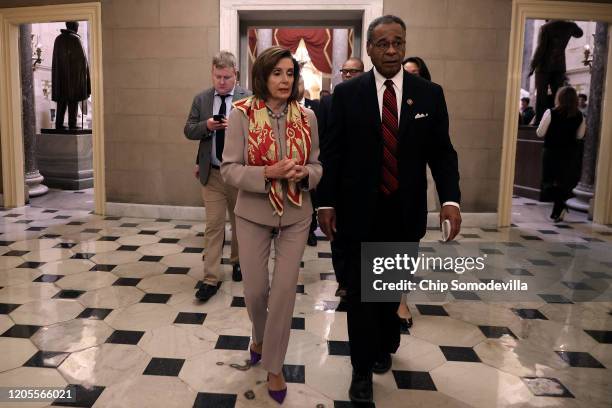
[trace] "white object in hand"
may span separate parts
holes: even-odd
[[[442,241],[447,242],[449,239],[451,231],[451,224],[449,219],[445,219],[442,223],[441,225]]]

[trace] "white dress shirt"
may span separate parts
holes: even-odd
[[[213,165],[220,166],[221,162],[217,159],[216,152],[216,130],[212,137],[211,162]],[[226,110],[225,116],[228,117],[233,105],[232,104],[233,96],[235,87],[229,92],[227,93],[228,97],[225,98]],[[213,102],[213,116],[219,112],[221,105],[221,98],[219,93],[215,90]]]

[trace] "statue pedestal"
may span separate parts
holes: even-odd
[[[91,129],[41,129],[37,142],[36,156],[40,173],[44,176],[46,185],[50,187],[69,190],[79,190],[93,187],[92,133]]]

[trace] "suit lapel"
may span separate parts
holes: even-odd
[[[400,112],[399,135],[403,134],[407,125],[414,117],[415,88],[413,85],[413,79],[411,75],[405,72],[404,72],[403,76],[402,97],[400,104]]]
[[[376,130],[378,131],[377,135],[380,134],[382,127],[381,121],[380,108],[378,102],[376,83],[374,73],[372,68],[365,76],[366,77],[362,84],[364,94],[366,103],[364,105],[368,108],[367,117],[374,118],[373,122]]]

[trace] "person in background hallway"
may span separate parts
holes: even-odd
[[[304,81],[302,77],[300,77],[298,87],[298,101],[300,105],[312,110],[318,118],[319,112],[319,101],[310,99],[306,95],[304,85]],[[317,246],[317,238],[315,232],[318,226],[317,223],[316,210],[316,190],[310,191],[313,206],[313,210],[311,222],[307,244],[310,246]]]
[[[185,136],[191,140],[200,140],[196,160],[196,173],[202,186],[201,190],[206,212],[206,225],[204,235],[204,245],[206,253],[204,257],[204,278],[196,294],[197,299],[206,301],[215,295],[222,281],[221,266],[222,251],[225,238],[225,229],[226,211],[229,211],[232,234],[230,262],[233,266],[232,277],[233,281],[241,281],[242,277],[238,254],[238,243],[234,236],[236,229],[233,209],[235,205],[237,190],[223,182],[220,173],[227,123],[225,118],[232,108],[232,101],[238,100],[250,95],[249,91],[236,85],[236,59],[230,52],[222,51],[213,58],[212,67],[212,87],[195,96],[184,130]],[[217,121],[212,115],[221,115],[224,119]]]
[[[403,60],[402,64],[404,68],[407,72],[421,77],[431,82],[431,76],[427,66],[422,58],[418,57],[408,57]]]
[[[533,119],[535,115],[535,110],[529,105],[530,101],[530,98],[526,97],[521,98],[521,103],[519,115],[519,125],[529,125]]]
[[[587,101],[588,99],[587,95],[583,93],[579,93],[578,96],[578,108],[582,114],[586,121],[588,109],[588,105]]]
[[[343,302],[347,292],[347,285],[345,275],[345,264],[343,248],[342,249],[343,240],[341,235],[336,234],[335,239],[330,242],[332,257],[332,262],[338,286],[335,296],[340,297]],[[329,119],[331,114],[332,94],[321,98],[320,102],[318,119],[320,142],[321,146],[325,143],[326,137],[328,131],[327,127],[329,123]],[[359,76],[364,72],[364,65],[361,59],[355,57],[351,57],[343,64],[340,71],[343,82]]]
[[[321,99],[326,96],[331,96],[331,92],[328,90],[324,89],[320,91],[320,99]]]
[[[331,241],[338,233],[345,239],[348,294],[347,322],[353,375],[348,395],[352,402],[369,403],[373,401],[372,373],[382,374],[390,370],[392,363],[391,354],[397,350],[400,341],[399,298],[394,302],[361,302],[361,242],[418,242],[425,234],[427,221],[426,166],[430,165],[442,205],[439,222],[447,219],[451,222],[450,240],[459,233],[461,223],[458,160],[448,133],[449,120],[443,91],[439,85],[405,72],[402,67],[405,50],[406,25],[399,17],[389,15],[373,19],[367,31],[367,51],[375,68],[354,79],[337,85],[333,93],[331,121],[321,155],[324,172],[318,189],[320,204],[318,211],[320,228]]]
[[[567,211],[565,201],[571,197],[571,191],[578,182],[576,164],[579,159],[576,154],[579,149],[578,141],[584,137],[586,127],[584,118],[578,108],[578,97],[574,88],[567,86],[559,89],[555,98],[555,107],[545,111],[537,130],[537,137],[544,138],[543,161],[543,175],[542,180],[543,188],[550,190],[554,203],[550,218],[556,222],[562,221]]]
[[[225,181],[239,190],[235,210],[238,241],[244,276],[244,297],[252,325],[251,364],[260,363],[268,373],[268,393],[276,402],[283,403],[287,390],[282,368],[288,344],[295,301],[300,262],[305,248],[313,209],[308,191],[314,189],[320,180],[322,169],[319,160],[319,144],[316,118],[312,110],[302,107],[298,102],[299,65],[288,50],[278,47],[271,47],[262,52],[255,60],[252,69],[253,96],[235,103],[235,108],[231,113],[221,172]],[[275,263],[272,281],[270,283],[268,265],[273,240],[275,251]]]
[[[563,85],[566,80],[566,65],[565,50],[571,37],[579,38],[583,36],[583,31],[575,22],[559,20],[548,20],[545,24],[541,26],[538,39],[538,44],[533,56],[531,63],[530,76],[535,72],[536,100],[536,115],[534,125],[538,125],[545,110],[553,106],[552,98],[554,98],[559,88]]]

